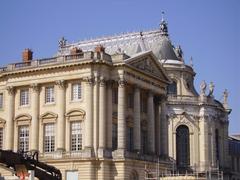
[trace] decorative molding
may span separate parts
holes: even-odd
[[[40,119],[42,124],[47,123],[55,123],[58,117],[58,115],[52,112],[45,112],[44,114],[40,115]]]
[[[127,83],[127,82],[124,78],[120,78],[122,79],[119,79],[118,83],[119,87],[125,87]]]
[[[16,120],[16,124],[17,126],[20,125],[29,125],[31,123],[32,117],[31,115],[27,114],[21,114],[17,115],[14,119],[15,122]]]
[[[36,83],[34,83],[29,86],[32,88],[33,92],[39,92],[39,85]]]
[[[14,87],[12,86],[7,86],[6,88],[8,92],[9,95],[14,95]]]
[[[58,87],[62,89],[65,87],[65,81],[63,80],[58,80],[55,82]]]
[[[106,81],[104,77],[100,77],[99,82],[100,86],[102,87],[106,86]]]
[[[84,110],[80,109],[73,109],[69,111],[65,114],[65,115],[68,120],[71,121],[79,120],[83,121],[85,118],[86,112]]]

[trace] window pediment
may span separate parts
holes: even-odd
[[[29,125],[32,119],[31,115],[27,114],[21,114],[17,116],[16,115],[15,120],[17,125]]]
[[[83,120],[85,119],[85,115],[86,115],[85,111],[81,109],[73,109],[69,111],[65,114],[65,115],[68,120],[70,121]]]
[[[58,115],[52,112],[47,112],[43,114],[40,116],[40,118],[43,124],[44,123],[52,123],[56,122]]]

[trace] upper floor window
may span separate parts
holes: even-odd
[[[20,90],[20,106],[24,106],[29,104],[29,89],[24,89]]]
[[[171,95],[172,94],[173,95],[177,95],[177,84],[174,80],[172,83],[168,85],[167,89],[167,93]]]
[[[29,126],[19,126],[19,134],[18,145],[18,149],[25,152],[29,150]]]
[[[0,93],[0,109],[4,108],[3,107],[3,93]]]
[[[0,128],[0,149],[4,148],[3,147],[3,128]]]
[[[82,150],[82,122],[74,122],[72,123],[71,124],[71,150],[73,151],[77,151]]]
[[[45,124],[44,129],[44,152],[53,152],[55,148],[55,125],[52,123],[48,123],[50,124]]]
[[[45,103],[53,103],[54,101],[54,86],[48,86],[50,87],[46,87],[45,90]]]
[[[77,100],[81,99],[81,83],[74,83],[76,84],[72,84],[72,100]]]

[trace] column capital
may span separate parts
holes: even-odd
[[[127,83],[127,81],[123,78],[122,78],[118,80],[118,83],[119,87],[125,87]]]
[[[39,85],[37,83],[33,83],[29,86],[32,88],[33,92],[38,92],[39,90]]]
[[[102,87],[106,86],[106,79],[104,77],[100,77],[99,82],[101,87],[102,85]]]
[[[7,86],[6,89],[7,90],[9,95],[13,95],[14,93],[14,87],[12,86]]]
[[[60,88],[64,88],[65,86],[65,81],[63,80],[59,80],[55,81],[55,84]]]
[[[83,78],[83,79],[87,84],[91,86],[94,85],[95,79],[94,77],[85,77],[87,78]]]

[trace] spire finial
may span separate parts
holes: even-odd
[[[161,17],[161,22],[165,21],[164,20],[164,17],[165,13],[163,10],[161,13],[162,19]]]
[[[165,13],[164,12],[164,11],[161,12],[162,16],[162,17],[160,25],[160,31],[161,35],[166,36],[168,36],[168,30],[167,23],[164,18]]]

